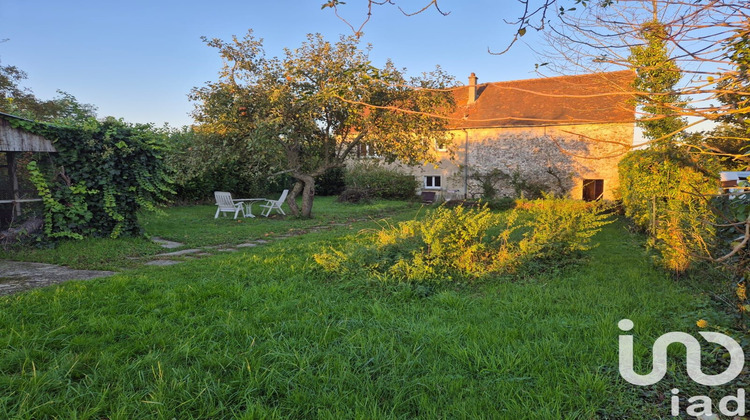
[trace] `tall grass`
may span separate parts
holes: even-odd
[[[105,279],[77,282],[0,298],[0,418],[153,419],[226,418],[262,419],[273,418],[452,418],[550,419],[653,418],[667,414],[669,407],[642,403],[640,391],[620,380],[617,371],[617,320],[627,317],[635,321],[638,339],[647,342],[669,330],[689,330],[697,318],[709,318],[711,310],[705,299],[680,286],[652,267],[639,242],[618,223],[604,227],[585,262],[537,277],[512,282],[499,279],[480,285],[445,287],[380,283],[366,277],[334,278],[317,269],[310,256],[324,246],[340,246],[361,237],[326,231],[243,251],[164,268],[143,268]]]
[[[233,219],[229,217],[214,219],[215,205],[171,207],[163,214],[145,213],[141,215],[141,222],[147,234],[183,243],[185,248],[236,244],[275,236],[320,225],[344,223],[357,218],[377,217],[414,208],[413,204],[400,201],[379,200],[369,204],[353,205],[335,202],[335,197],[320,197],[316,199],[314,219],[298,219],[290,216],[266,218],[262,217]],[[147,238],[87,238],[82,241],[67,240],[52,244],[29,245],[7,249],[0,248],[0,259],[5,259],[59,264],[81,269],[106,270],[119,270],[137,267],[154,255],[166,251]],[[259,213],[256,205],[255,213]]]

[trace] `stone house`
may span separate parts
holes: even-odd
[[[467,86],[458,87],[453,91],[456,107],[450,118],[449,128],[452,134],[452,153],[447,149],[439,150],[440,160],[437,164],[401,168],[418,176],[422,191],[432,191],[445,198],[479,197],[490,184],[498,197],[516,195],[521,191],[543,190],[578,199],[615,199],[618,185],[617,162],[633,147],[635,130],[635,108],[628,100],[634,73],[630,71],[612,72],[478,84],[476,76],[472,73]]]

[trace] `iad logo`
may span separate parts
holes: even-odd
[[[701,349],[700,344],[696,338],[684,332],[670,332],[658,337],[653,346],[653,358],[652,369],[650,373],[643,375],[635,373],[633,369],[633,335],[619,335],[619,370],[622,377],[631,384],[642,386],[652,385],[658,382],[665,376],[667,369],[667,349],[670,344],[677,343],[682,344],[686,349],[686,370],[692,380],[702,385],[711,386],[723,385],[735,379],[742,371],[744,367],[744,355],[742,347],[731,337],[717,332],[698,332],[706,341],[722,345],[730,354],[730,365],[724,372],[714,375],[704,374],[701,369]],[[739,389],[737,397],[731,395],[722,399],[719,404],[720,412],[726,415],[745,415],[745,394],[743,389]],[[687,415],[712,415],[711,400],[708,396],[694,396],[687,401],[697,403],[688,407]],[[677,396],[680,390],[672,389],[672,416],[679,416],[679,400]],[[623,319],[618,322],[618,327],[625,332],[632,330],[634,325],[630,319]],[[731,402],[736,403],[736,410],[730,410],[727,405]]]
[[[715,332],[698,332],[707,341],[721,345],[726,348],[730,355],[731,359],[729,367],[722,373],[714,375],[706,375],[701,370],[701,349],[699,341],[691,335],[683,332],[669,332],[659,337],[653,345],[653,361],[652,370],[649,374],[641,375],[634,372],[633,367],[633,337],[629,335],[619,335],[619,368],[622,378],[635,385],[646,386],[659,382],[665,375],[667,368],[667,349],[670,344],[677,343],[683,344],[686,349],[686,365],[687,372],[691,379],[700,384],[708,386],[723,385],[735,379],[742,372],[744,365],[744,355],[743,350],[737,342],[729,336]],[[625,332],[632,330],[634,326],[633,322],[627,318],[618,322],[618,327]]]

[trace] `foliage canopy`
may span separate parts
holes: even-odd
[[[241,39],[235,37],[230,41],[203,38],[208,45],[218,49],[224,63],[219,80],[192,90],[190,98],[197,103],[193,116],[199,124],[198,130],[248,142],[248,153],[292,176],[296,182],[287,200],[293,212],[304,217],[311,216],[316,178],[332,168],[344,166],[346,158],[362,144],[373,145],[384,159],[415,163],[436,159],[435,141],[441,146],[446,144],[445,121],[431,115],[451,110],[453,97],[444,89],[453,81],[438,68],[433,72],[410,80],[389,61],[381,68],[375,67],[354,37],[343,37],[336,43],[327,42],[320,34],[310,36],[297,50],[286,49],[283,57],[266,58],[261,42],[250,31]],[[297,208],[295,197],[303,193],[302,210]]]
[[[138,210],[156,210],[157,203],[166,202],[171,191],[170,181],[162,162],[162,136],[149,125],[132,125],[110,117],[100,122],[92,119],[80,126],[59,126],[20,119],[8,118],[12,126],[42,135],[53,142],[58,153],[50,156],[51,163],[32,161],[28,168],[34,183],[44,203],[45,211],[45,234],[50,238],[65,237],[80,239],[85,236],[102,236],[139,235],[143,233],[138,223]]]
[[[369,276],[387,281],[426,283],[443,283],[459,281],[477,281],[514,273],[535,264],[548,268],[575,258],[578,254],[595,246],[591,238],[610,220],[599,204],[548,197],[542,200],[520,201],[518,207],[503,214],[492,212],[486,205],[477,209],[467,209],[462,206],[451,208],[442,206],[429,213],[424,219],[403,222],[377,230],[368,235],[365,241],[354,241],[357,245],[339,249],[334,248],[314,255],[316,262],[326,271],[347,275],[364,272]]]
[[[16,115],[39,121],[74,122],[81,122],[96,116],[96,107],[90,104],[82,104],[71,94],[58,90],[58,96],[50,100],[43,100],[36,97],[32,91],[21,86],[21,82],[27,78],[27,74],[16,66],[0,64],[0,112]]]
[[[710,224],[716,220],[708,197],[715,194],[718,170],[718,162],[711,161],[705,162],[681,149],[665,149],[634,150],[623,158],[619,165],[620,191],[627,216],[633,219],[637,226],[650,232],[652,244],[661,254],[660,263],[677,274],[683,273],[695,263],[698,255],[710,255],[715,237],[715,228]]]

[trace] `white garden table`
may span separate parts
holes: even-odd
[[[245,213],[245,217],[255,218],[256,217],[252,212],[252,205],[254,202],[263,201],[268,201],[267,199],[259,198],[255,198],[253,199],[233,199],[232,201],[236,203],[243,203],[246,209]]]

